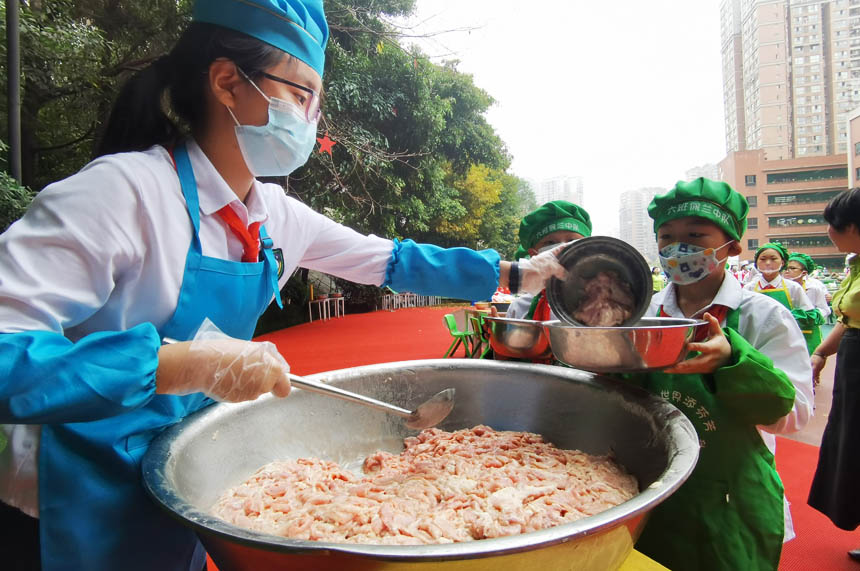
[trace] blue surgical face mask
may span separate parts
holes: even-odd
[[[255,177],[268,176],[287,176],[305,163],[308,159],[316,141],[317,121],[308,122],[302,109],[294,103],[265,95],[249,78],[248,80],[268,102],[268,123],[262,126],[240,125],[232,111],[228,109],[236,124],[235,130],[238,143],[248,169]]]
[[[662,268],[671,282],[680,285],[689,285],[703,280],[718,267],[725,263],[725,258],[721,261],[717,259],[717,251],[732,242],[728,242],[717,248],[706,248],[681,242],[676,242],[665,247],[659,251],[659,257]]]

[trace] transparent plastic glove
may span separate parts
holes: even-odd
[[[282,398],[290,393],[289,366],[273,343],[248,341],[232,338],[226,335],[207,319],[191,342],[179,343],[172,347],[176,352],[171,354],[170,359],[182,359],[182,364],[165,364],[166,375],[162,375],[161,362],[157,375],[157,392],[178,395],[201,392],[218,401],[237,402],[252,400],[269,391]]]
[[[536,294],[542,291],[546,286],[546,282],[553,276],[563,280],[566,276],[568,271],[558,262],[558,257],[565,248],[574,242],[568,242],[550,250],[538,254],[527,259],[520,259],[519,266],[520,283],[518,290],[523,293]]]

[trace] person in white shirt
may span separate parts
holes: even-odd
[[[26,214],[0,237],[0,423],[9,443],[0,453],[0,548],[20,559],[2,563],[45,569],[128,569],[200,571],[206,555],[194,534],[154,507],[140,484],[140,461],[153,438],[166,428],[216,400],[239,402],[270,392],[281,398],[289,394],[288,364],[271,343],[250,342],[256,322],[296,267],[315,269],[358,282],[465,299],[487,299],[498,286],[538,293],[550,275],[565,275],[553,251],[519,263],[503,262],[494,250],[451,249],[360,234],[329,219],[287,195],[280,186],[258,182],[257,176],[286,176],[305,163],[315,143],[328,29],[321,0],[196,0],[191,24],[171,52],[137,74],[125,85],[113,109],[95,159],[76,174],[41,190]],[[223,335],[217,340],[194,339],[198,330],[215,326]],[[29,529],[24,543],[4,531]]]
[[[776,243],[767,243],[757,250],[755,256],[755,264],[761,275],[756,279],[745,285],[746,289],[766,295],[778,301],[791,312],[805,336],[813,336],[815,329],[823,323],[823,316],[812,303],[801,285],[789,279],[784,278],[781,272],[785,269],[789,257],[788,252],[782,244]],[[820,333],[818,337],[820,343]]]
[[[792,252],[789,256],[783,276],[801,285],[812,303],[821,315],[821,323],[825,322],[831,313],[831,309],[827,299],[828,293],[823,283],[810,275],[815,268],[814,262],[809,255],[798,252]],[[809,329],[804,331],[808,349],[811,356],[822,340],[820,324],[815,322],[808,324]]]
[[[671,284],[652,298],[648,316],[703,319],[708,322],[688,345],[690,357],[668,370],[628,375],[626,379],[671,402],[692,421],[701,441],[699,461],[692,475],[674,495],[652,511],[651,518],[635,547],[674,570],[776,569],[783,542],[793,537],[788,510],[773,458],[774,434],[802,430],[812,414],[812,369],[803,347],[803,337],[787,309],[771,299],[744,289],[724,268],[726,258],[739,254],[749,208],[746,199],[725,183],[701,178],[677,183],[671,191],[655,197],[647,209],[654,226],[661,264]]]

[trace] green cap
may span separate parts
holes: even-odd
[[[781,244],[777,242],[769,242],[759,247],[756,251],[754,258],[756,265],[759,257],[762,252],[768,249],[772,249],[776,251],[781,257],[783,261],[783,267],[789,258],[788,250]]]
[[[519,238],[520,246],[526,250],[533,247],[544,237],[556,231],[569,231],[578,233],[585,237],[591,236],[592,228],[589,214],[581,207],[568,201],[556,200],[544,204],[524,217],[521,222],[519,232]]]
[[[712,222],[725,231],[727,235],[736,240],[740,240],[746,229],[746,218],[749,208],[746,198],[726,183],[701,177],[691,181],[680,181],[666,194],[655,196],[648,207],[648,214],[654,221],[653,228],[656,234],[659,227],[669,221],[683,217],[692,216],[704,218]]]
[[[812,273],[816,268],[816,266],[812,258],[808,254],[797,252],[789,254],[788,261],[796,261],[800,263],[805,268],[808,273]]]

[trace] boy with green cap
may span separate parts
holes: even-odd
[[[814,306],[801,285],[785,278],[780,274],[786,267],[789,257],[787,249],[781,244],[777,242],[771,242],[763,245],[757,249],[754,259],[756,266],[760,273],[758,278],[745,285],[745,288],[771,297],[779,302],[789,310],[803,333],[808,346],[815,336],[815,331],[819,330],[815,347],[821,341],[819,327],[824,321],[824,317]],[[814,347],[808,349],[810,354]]]
[[[688,346],[692,356],[669,370],[627,376],[629,380],[668,400],[690,418],[699,435],[702,450],[694,473],[674,495],[655,508],[636,548],[674,571],[719,569],[724,570],[776,569],[785,535],[783,488],[764,437],[802,429],[812,412],[811,370],[801,333],[787,310],[775,301],[745,289],[723,268],[727,257],[741,253],[740,241],[746,228],[747,200],[725,183],[700,178],[689,182],[678,182],[672,190],[653,199],[647,210],[654,222],[661,264],[671,283],[652,298],[649,315],[705,319],[708,323]]]
[[[524,217],[521,222],[519,230],[519,245],[516,258],[536,255],[564,243],[590,236],[592,232],[592,226],[589,214],[580,206],[564,200],[556,200],[544,204]],[[505,317],[525,319],[546,320],[554,319],[543,291],[536,295],[520,295],[509,307]]]
[[[800,285],[813,305],[820,314],[820,319],[814,318],[810,320],[808,333],[802,325],[801,327],[806,339],[808,350],[811,356],[822,340],[820,325],[826,321],[831,312],[827,298],[829,293],[823,283],[810,275],[816,269],[814,261],[809,255],[798,252],[794,252],[789,255],[784,272],[784,277]]]

